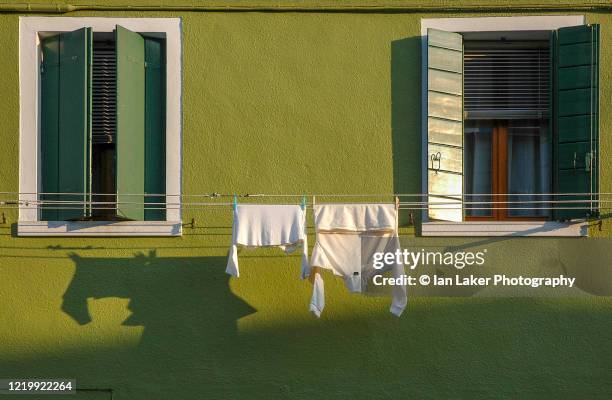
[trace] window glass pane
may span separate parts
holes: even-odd
[[[512,217],[549,217],[551,205],[543,202],[551,200],[550,196],[541,195],[551,193],[551,145],[548,133],[548,128],[545,120],[514,120],[509,122],[508,131],[508,208],[508,215]]]
[[[492,192],[492,145],[493,125],[490,121],[478,120],[476,121],[466,121],[464,131],[464,140],[465,164],[464,168],[465,176],[465,201],[469,203],[472,202],[488,202],[491,197],[489,196]],[[466,216],[475,216],[484,217],[493,215],[491,210],[486,209],[490,206],[486,204],[465,204]]]

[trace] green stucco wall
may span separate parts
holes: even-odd
[[[400,320],[388,314],[388,299],[350,296],[340,280],[326,276],[327,308],[319,321],[307,312],[311,284],[299,280],[299,258],[274,251],[241,252],[241,279],[230,279],[224,272],[231,231],[231,210],[183,210],[183,221],[197,220],[195,229],[186,228],[181,238],[15,238],[16,212],[6,209],[7,224],[0,226],[0,377],[75,377],[82,391],[71,399],[110,399],[119,399],[298,398],[607,398],[612,388],[612,359],[604,355],[612,340],[612,301],[604,297],[534,299],[414,297]],[[434,14],[399,13],[137,12],[77,12],[69,16],[181,17],[183,47],[182,150],[183,193],[420,193],[420,19]],[[18,191],[19,99],[18,14],[0,14],[0,191]],[[586,14],[588,23],[601,23],[601,192],[612,192],[612,135],[605,134],[612,128],[611,98],[612,16],[607,12]],[[526,254],[534,254],[545,240],[525,239]],[[607,236],[609,221],[603,220],[603,232],[593,228],[592,234]],[[413,228],[405,226],[402,234],[410,235]]]

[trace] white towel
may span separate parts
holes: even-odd
[[[382,251],[393,252],[400,249],[399,240],[397,232],[397,211],[394,204],[326,204],[315,206],[314,211],[317,240],[312,253],[310,265],[331,270],[334,274],[342,277],[349,291],[354,292],[362,292],[362,285],[378,271],[367,269],[374,253]],[[401,314],[407,303],[406,286],[394,286],[392,292],[392,303],[389,311],[397,316]],[[319,317],[324,307],[324,284],[322,280],[315,280],[311,302],[311,310]],[[403,265],[397,264],[389,267],[396,278],[404,273]],[[365,236],[369,237],[368,242],[368,248],[362,250],[362,240]],[[366,260],[362,260],[362,251],[365,251]]]
[[[301,279],[308,277],[310,273],[307,252],[308,251],[305,216],[305,212],[299,205],[268,205],[238,204],[234,212],[234,217],[232,237],[232,245],[229,253],[226,273],[239,278],[238,255],[237,246],[256,247],[279,247],[288,253],[293,252],[297,246],[302,246]]]

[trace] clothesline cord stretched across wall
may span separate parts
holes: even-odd
[[[236,196],[240,198],[267,197],[281,198],[282,197],[291,197],[300,198],[304,196],[309,197],[313,196],[317,197],[423,197],[434,196],[439,197],[486,196],[582,196],[591,195],[595,196],[599,195],[608,196],[612,196],[612,192],[604,192],[598,193],[594,192],[580,193],[573,192],[571,193],[486,193],[462,194],[430,193],[388,193],[382,194],[378,193],[368,194],[266,194],[262,193],[244,194],[224,194],[218,193],[196,194],[173,194],[133,193],[120,193],[121,196],[169,197],[194,197],[217,198],[225,197],[232,198]],[[118,193],[99,193],[77,192],[4,192],[0,191],[0,197],[7,195],[62,195],[113,196]]]
[[[0,192],[0,209],[30,209],[35,206],[42,206],[46,209],[78,210],[86,207],[91,210],[109,210],[109,206],[126,205],[143,205],[152,210],[193,209],[206,210],[234,208],[234,202],[207,202],[197,201],[197,198],[238,198],[242,199],[263,198],[293,198],[298,199],[311,198],[313,202],[309,204],[302,200],[304,206],[311,209],[317,198],[349,198],[393,197],[397,198],[408,197],[417,199],[410,201],[398,201],[399,208],[403,210],[456,209],[459,204],[472,206],[471,210],[566,210],[591,208],[594,204],[598,204],[600,210],[612,209],[612,207],[607,207],[608,203],[612,203],[612,199],[601,199],[592,197],[606,196],[612,196],[612,193],[548,193],[492,194],[484,193],[463,195],[451,194],[425,194],[421,193],[399,194],[312,194],[308,195],[300,194],[223,194],[219,193],[201,194],[121,194],[122,197],[136,196],[143,197],[162,197],[176,199],[167,202],[141,201],[123,201],[115,202],[86,200],[88,199],[61,200],[13,199],[18,196],[77,196],[91,198],[95,196],[116,196],[116,193],[41,192],[37,193],[27,192]],[[534,200],[530,199],[500,201],[495,199],[506,196],[521,197],[529,196],[539,198]],[[464,199],[476,197],[490,197],[491,200],[468,201]],[[590,199],[570,199],[565,196],[578,196],[591,197]],[[419,198],[427,199],[428,197],[444,198],[448,200],[419,200]],[[182,201],[182,198],[196,198],[195,201]],[[540,200],[544,196],[556,198]],[[241,204],[253,204],[251,201]],[[562,203],[563,207],[555,206]],[[525,207],[532,204],[535,207]]]

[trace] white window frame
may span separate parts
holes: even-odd
[[[125,18],[103,17],[19,17],[19,73],[20,105],[19,194],[20,205],[17,232],[17,236],[180,236],[182,231],[180,202],[181,184],[181,46],[181,18]],[[60,221],[41,221],[39,206],[31,203],[37,200],[41,188],[40,153],[40,78],[39,67],[41,60],[40,33],[57,33],[73,31],[85,27],[91,27],[94,32],[113,32],[115,25],[120,25],[130,30],[141,33],[155,33],[165,35],[167,64],[166,69],[166,185],[167,202],[174,204],[166,209],[166,221],[127,221],[115,222],[93,221],[80,222]]]
[[[428,193],[428,166],[427,145],[428,141],[427,118],[427,29],[431,28],[453,32],[531,31],[554,30],[564,27],[581,25],[585,25],[585,18],[582,14],[568,16],[537,16],[491,17],[443,18],[421,19],[422,81],[422,110],[421,114],[422,138],[422,193]],[[568,222],[542,221],[466,221],[460,222],[430,221],[426,209],[422,213],[422,236],[552,236],[563,237],[588,236],[588,223],[583,220],[579,220]]]

